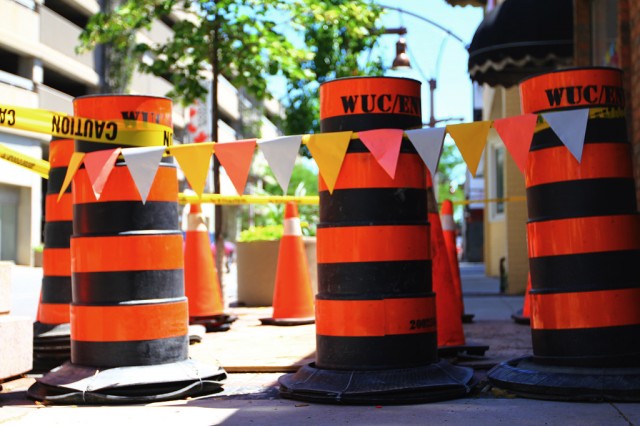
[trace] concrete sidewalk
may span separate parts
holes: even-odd
[[[498,389],[491,388],[484,379],[488,366],[505,359],[531,354],[531,340],[529,327],[516,324],[509,318],[511,314],[522,307],[522,297],[499,295],[499,280],[485,277],[481,264],[462,264],[465,311],[475,315],[473,323],[464,325],[466,340],[489,345],[484,364],[475,369],[481,383],[469,397],[447,401],[412,405],[342,406],[311,403],[282,399],[278,394],[277,379],[285,372],[229,372],[222,393],[205,397],[142,405],[110,406],[43,406],[26,398],[25,391],[35,379],[27,377],[4,383],[0,398],[0,425],[122,425],[137,424],[214,425],[415,425],[436,424],[459,425],[640,425],[640,403],[577,403],[548,401],[520,398]],[[253,352],[278,358],[285,363],[293,359],[294,367],[313,360],[315,325],[292,327],[259,326],[257,318],[268,313],[269,308],[241,308],[236,311],[241,318],[227,333],[208,333],[203,343],[191,346],[192,356],[221,360],[222,365],[241,364],[240,356],[253,357]],[[269,340],[272,347],[268,350],[262,345]]]

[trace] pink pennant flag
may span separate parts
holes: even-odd
[[[110,174],[121,151],[121,147],[109,150],[103,150],[91,152],[86,154],[83,161],[95,195],[97,200],[99,199]]]
[[[517,116],[494,120],[493,125],[519,169],[524,175],[529,151],[537,119],[537,114],[525,114]]]
[[[238,194],[242,195],[244,191],[257,141],[256,139],[250,139],[230,142],[216,143],[214,153],[227,173]]]
[[[403,130],[399,129],[376,129],[374,130],[362,131],[358,132],[358,136],[363,143],[369,150],[388,175],[393,179],[395,178],[396,169],[402,141]]]

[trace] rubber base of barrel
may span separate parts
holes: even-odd
[[[321,403],[352,405],[385,404],[408,404],[438,401],[464,397],[471,393],[478,382],[471,368],[455,366],[443,360],[433,364],[411,368],[361,371],[347,370],[330,370],[317,368],[314,363],[304,366],[294,374],[287,374],[279,378],[279,392],[282,397],[297,400]]]
[[[488,372],[488,380],[494,386],[511,392],[519,396],[537,399],[568,401],[640,401],[640,368],[613,368],[575,367],[543,365],[534,362],[532,356],[518,358],[500,363]]]
[[[216,393],[222,391],[222,382],[226,377],[226,372],[220,366],[206,364],[193,360],[185,360],[167,364],[144,366],[134,366],[103,369],[66,363],[38,379],[27,391],[27,396],[37,401],[53,404],[120,404],[143,403],[180,399]]]

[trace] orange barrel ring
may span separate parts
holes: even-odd
[[[537,113],[572,108],[603,108],[600,114],[591,113],[587,126],[582,159],[579,164],[552,130],[540,119],[532,140],[525,176],[529,220],[527,224],[531,277],[531,319],[534,359],[538,362],[571,365],[608,367],[640,364],[640,317],[636,314],[640,297],[637,267],[640,262],[640,217],[637,212],[631,153],[623,111],[624,101],[621,70],[609,68],[595,68],[560,71],[531,78],[521,83],[523,113]],[[567,307],[555,301],[571,300],[571,320],[566,319]],[[597,304],[587,303],[597,295],[601,302]],[[631,294],[623,298],[616,297],[620,291]],[[612,317],[619,317],[622,321],[612,321]]]
[[[438,359],[435,326],[435,300],[431,288],[431,262],[426,199],[425,166],[410,142],[403,139],[395,180],[386,173],[361,141],[356,139],[350,142],[333,193],[329,193],[323,178],[319,178],[320,216],[317,233],[318,292],[316,305],[317,351],[316,365],[320,368],[360,370],[407,367],[432,363]],[[421,127],[420,96],[420,82],[406,79],[350,78],[325,83],[320,86],[321,130],[325,132],[348,130],[368,130],[387,127],[402,128]],[[342,312],[339,307],[346,303],[351,307],[348,329],[363,329],[362,334],[347,333],[332,317]],[[408,304],[407,318],[391,318],[383,307]],[[365,316],[360,316],[357,306],[381,306],[374,315],[379,319],[376,323],[369,323]],[[427,324],[418,328],[412,328],[412,323]],[[364,331],[372,326],[376,330]]]
[[[160,164],[146,203],[142,203],[125,163],[118,160],[108,179],[99,200],[95,199],[86,168],[80,168],[74,177],[73,192],[73,235],[71,241],[73,257],[73,302],[71,308],[71,361],[75,364],[103,367],[115,367],[164,364],[188,359],[188,323],[187,302],[184,292],[182,246],[183,240],[178,221],[178,186],[176,165],[166,162]],[[116,95],[112,96],[87,96],[74,99],[75,114],[82,117],[103,120],[138,120],[171,126],[171,99],[145,96]],[[113,148],[114,145],[76,140],[75,148],[79,153]],[[128,320],[135,317],[139,317],[139,324]]]
[[[58,202],[58,195],[64,181],[67,169],[74,147],[74,140],[53,138],[49,146],[49,156],[50,168],[45,200],[44,248],[43,253],[43,276],[40,303],[38,309],[38,323],[52,325],[70,323],[69,306],[72,299],[71,268],[70,257],[70,238],[72,234],[72,226],[73,214],[71,198],[71,186],[66,190]]]

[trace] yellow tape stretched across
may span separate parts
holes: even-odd
[[[65,139],[77,139],[89,141],[114,144],[120,146],[146,147],[155,146],[171,146],[173,142],[173,132],[171,128],[160,124],[131,120],[111,120],[105,121],[67,115],[44,110],[22,107],[0,105],[0,126],[46,134]]]
[[[179,195],[179,202],[183,204],[190,203],[210,203],[222,205],[262,204],[274,204],[292,202],[300,204],[308,205],[319,204],[319,196],[303,196],[305,197],[268,195],[264,196],[252,195],[233,196],[214,194],[202,194],[201,199],[196,195],[181,193]],[[502,202],[525,201],[527,197],[521,196],[502,198],[472,200],[464,200],[452,201],[453,204],[465,204],[495,202]]]
[[[179,203],[210,203],[224,205],[259,204],[272,204],[291,202],[295,202],[299,204],[311,205],[319,203],[319,196],[305,196],[301,197],[293,196],[278,196],[274,195],[262,196],[251,195],[231,196],[216,194],[204,194],[199,198],[195,195],[179,193]]]
[[[48,179],[50,166],[48,162],[44,160],[34,158],[9,148],[4,145],[0,144],[0,159],[13,163],[37,173],[43,178]]]
[[[452,204],[456,205],[457,204],[465,205],[478,203],[505,202],[513,202],[526,201],[526,196],[511,196],[513,197],[501,198],[484,199],[472,200],[451,200]]]

